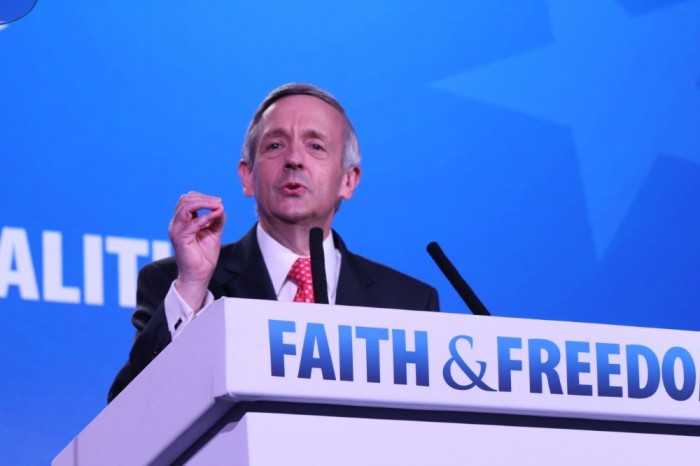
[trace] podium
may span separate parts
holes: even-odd
[[[343,464],[569,464],[697,464],[700,447],[699,332],[467,315],[225,298],[210,305],[168,347],[52,461],[54,465],[225,464]]]

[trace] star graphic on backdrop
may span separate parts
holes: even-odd
[[[593,234],[599,259],[603,257],[657,156],[663,154],[686,158],[700,164],[700,0],[684,3],[635,18],[630,17],[613,1],[581,2],[550,0],[549,5],[554,43],[525,53],[438,80],[430,85],[458,95],[493,104],[568,126],[572,129]]]

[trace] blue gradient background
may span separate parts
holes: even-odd
[[[229,217],[224,239],[236,240],[254,223],[254,203],[243,198],[235,169],[244,130],[258,102],[274,87],[290,81],[308,81],[328,89],[343,102],[358,131],[364,155],[364,176],[354,199],[344,204],[335,225],[353,251],[400,269],[438,287],[444,310],[465,313],[465,307],[423,250],[428,242],[436,239],[495,315],[698,330],[700,247],[700,0],[578,0],[270,2],[65,1],[40,1],[32,13],[0,31],[0,225],[27,229],[37,276],[41,281],[41,231],[63,232],[66,285],[82,286],[82,234],[164,239],[174,203],[182,192],[197,190],[224,197]],[[133,334],[129,310],[118,306],[115,286],[106,285],[104,307],[22,301],[15,286],[0,302],[0,365],[4,375],[0,390],[0,463],[45,464],[103,408],[109,383],[126,358]],[[115,256],[105,256],[105,279],[117,276]]]

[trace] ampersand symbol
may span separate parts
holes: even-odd
[[[459,390],[468,390],[476,386],[485,391],[497,391],[490,387],[482,380],[486,370],[486,363],[482,361],[476,361],[480,366],[478,375],[468,366],[459,353],[456,346],[459,340],[466,340],[473,349],[473,341],[472,337],[465,335],[460,335],[453,338],[449,344],[449,349],[452,356],[445,364],[443,370],[443,377],[446,382],[451,388]],[[464,385],[457,383],[452,376],[451,367],[456,363],[460,370],[470,379],[471,383]]]

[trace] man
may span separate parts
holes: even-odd
[[[438,310],[438,297],[435,289],[410,277],[349,252],[338,235],[330,229],[341,202],[351,198],[361,176],[359,146],[355,132],[341,105],[327,92],[308,84],[288,84],[273,91],[258,108],[248,128],[238,169],[244,193],[248,197],[255,196],[259,221],[239,242],[220,247],[226,217],[221,199],[194,192],[183,195],[178,201],[169,231],[176,256],[147,265],[139,274],[136,309],[132,318],[137,334],[127,363],[117,376],[108,395],[109,402],[213,300],[223,296],[288,301],[310,301],[308,285],[300,284],[295,274],[308,274],[309,230],[319,226],[324,232],[323,244],[330,304],[420,310]]]

